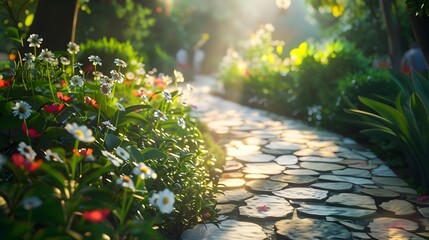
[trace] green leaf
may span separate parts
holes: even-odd
[[[66,178],[65,180],[65,178],[61,173],[53,168],[52,168],[48,165],[50,164],[44,163],[40,165],[39,169],[43,170],[45,172],[51,176],[58,182],[60,186],[64,186]]]
[[[109,151],[113,151],[114,149],[120,145],[121,141],[115,134],[109,132],[106,137],[106,139],[104,143],[105,148]]]
[[[412,78],[414,86],[415,86],[415,90],[421,99],[425,109],[429,112],[429,80],[425,78],[420,74],[418,73],[414,73]]]
[[[158,149],[154,148],[146,148],[142,150],[137,149],[135,146],[130,146],[127,148],[131,155],[139,162],[143,162],[149,159],[155,159],[164,158],[168,156]]]

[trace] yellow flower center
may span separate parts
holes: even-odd
[[[19,113],[26,113],[27,109],[24,107],[20,107],[19,109]]]
[[[82,131],[80,130],[75,130],[75,134],[80,138],[85,136],[84,135]]]
[[[169,202],[169,198],[168,197],[164,197],[163,199],[163,203],[166,204],[170,203]]]
[[[150,170],[146,167],[142,167],[141,166],[140,171],[147,174],[149,171]]]
[[[122,176],[123,181],[127,182],[131,182],[131,180],[128,176],[124,176],[123,178]]]
[[[30,149],[27,147],[25,147],[24,150],[26,153],[30,153]]]

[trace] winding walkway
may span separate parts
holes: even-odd
[[[422,239],[429,238],[429,200],[420,197],[382,161],[374,154],[350,139],[331,132],[316,129],[301,122],[233,103],[212,95],[210,91],[217,87],[215,82],[211,77],[199,76],[194,83],[195,91],[190,101],[196,108],[193,114],[208,126],[219,139],[226,150],[227,160],[219,183],[224,193],[217,196],[218,205],[221,223],[219,228],[212,224],[198,225],[182,234],[183,240],[196,239],[300,239]]]

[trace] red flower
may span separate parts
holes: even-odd
[[[11,157],[14,163],[17,167],[23,168],[31,172],[32,172],[39,168],[39,167],[42,163],[42,160],[32,161],[29,160],[19,153],[13,153]]]
[[[133,90],[132,94],[133,92],[133,96],[134,95],[138,97],[142,97],[143,95],[143,91],[137,90]]]
[[[90,105],[95,108],[99,108],[100,105],[96,103],[96,100],[91,98],[88,96],[84,96],[84,99],[85,103]]]
[[[154,81],[154,85],[156,85],[158,87],[163,89],[167,87],[165,86],[167,86],[162,78],[156,78]]]
[[[111,210],[109,209],[96,209],[98,210],[94,210],[83,212],[82,215],[86,220],[93,222],[100,222],[104,220],[110,213]]]
[[[41,136],[43,135],[39,133],[34,129],[28,129],[28,135],[32,138],[36,138]],[[24,133],[25,135],[26,133],[27,127],[25,123],[22,124],[22,129]]]
[[[10,86],[10,81],[6,81],[2,79],[0,79],[0,88],[6,87]]]
[[[78,156],[88,156],[92,155],[93,151],[93,149],[91,148],[83,148],[79,149],[73,149],[73,153],[77,155]]]
[[[61,79],[60,84],[62,87],[67,86],[67,81],[63,80],[62,81]]]
[[[44,105],[43,108],[45,111],[52,113],[59,112],[64,108],[65,104],[63,103],[62,102],[59,106],[57,103],[53,103],[52,105]]]
[[[57,97],[61,100],[65,102],[69,103],[74,99],[66,95],[64,96],[62,92],[57,92]]]
[[[265,205],[262,206],[259,206],[255,208],[259,211],[261,211],[266,212],[271,208]]]

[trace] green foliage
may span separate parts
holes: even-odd
[[[406,0],[407,9],[410,15],[422,16],[425,15],[429,16],[429,0]]]
[[[368,129],[361,131],[365,134],[378,138],[384,138],[398,142],[402,149],[408,164],[411,168],[417,180],[421,185],[423,193],[429,193],[429,177],[427,173],[429,166],[429,147],[429,139],[428,135],[429,129],[429,81],[419,74],[415,73],[410,77],[401,73],[391,72],[392,79],[401,90],[395,100],[390,100],[386,99],[380,100],[374,100],[369,98],[361,97],[359,99],[364,105],[370,109],[369,111],[354,109],[348,111],[360,117],[361,123],[368,127]]]
[[[171,235],[179,234],[184,229],[201,221],[216,221],[214,196],[217,180],[212,171],[217,160],[206,151],[203,137],[189,113],[191,108],[181,103],[181,92],[176,91],[177,82],[183,81],[177,75],[174,79],[164,75],[156,76],[151,73],[146,73],[129,43],[122,44],[114,40],[104,39],[98,42],[91,41],[82,47],[81,58],[86,60],[88,56],[100,54],[102,61],[91,61],[92,71],[98,71],[98,76],[84,70],[75,62],[77,51],[69,51],[55,55],[45,48],[42,52],[34,45],[34,57],[28,53],[20,55],[26,57],[13,62],[13,69],[4,70],[0,82],[0,204],[0,232],[9,234],[2,237],[15,239],[82,238],[158,239]],[[111,67],[109,76],[101,74],[102,67]]]

